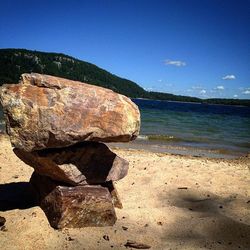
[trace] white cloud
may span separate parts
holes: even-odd
[[[162,79],[159,79],[158,82],[162,82]]]
[[[202,95],[206,94],[206,90],[204,89],[203,88],[200,92],[201,96]]]
[[[224,80],[235,80],[236,79],[235,75],[227,75],[221,78]]]
[[[242,91],[241,93],[243,94],[247,94],[246,95],[250,94],[250,87],[245,88],[242,87],[238,89]]]
[[[224,86],[220,85],[221,86],[218,86],[214,89],[217,90],[224,90],[225,89]]]
[[[239,96],[236,94],[232,97],[237,98]]]
[[[179,67],[184,66],[186,66],[186,62],[178,60],[172,60],[168,59],[164,61],[165,65],[171,65]]]

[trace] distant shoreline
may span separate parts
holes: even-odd
[[[130,98],[133,99],[145,100],[154,101],[162,101],[171,102],[180,103],[184,103],[199,104],[203,104],[199,102],[192,102],[178,101],[165,100],[157,99],[142,98]]]
[[[161,101],[166,102],[181,103],[193,104],[202,105],[208,105],[223,106],[229,106],[238,107],[242,107],[246,108],[245,107],[249,108],[249,106],[245,105],[239,105],[235,104],[237,105],[231,104],[215,104],[211,103],[195,102],[181,101],[165,100],[157,99],[141,98],[131,98],[133,101],[133,99],[151,101]]]

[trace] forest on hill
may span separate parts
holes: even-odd
[[[84,82],[95,85],[111,89],[116,92],[123,94],[132,98],[142,98],[162,100],[188,102],[194,102],[214,104],[239,105],[250,106],[250,100],[230,99],[203,99],[187,96],[182,96],[166,93],[147,91],[134,82],[117,76],[93,64],[79,60],[70,56],[59,53],[51,53],[21,49],[0,49],[0,86],[5,83],[18,83],[21,73],[28,73],[33,72],[51,75]]]

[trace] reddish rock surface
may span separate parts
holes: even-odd
[[[33,174],[30,181],[31,183],[37,191],[38,195],[38,202],[45,213],[51,226],[58,229],[67,227],[70,228],[76,228],[92,226],[112,226],[116,220],[116,214],[112,203],[111,196],[107,188],[100,186],[82,186],[70,187],[62,185],[59,183],[51,180],[50,178],[36,174]]]
[[[110,181],[116,181],[126,176],[128,171],[128,162],[118,156],[109,149],[105,144],[96,142],[83,142],[72,146],[64,148],[51,149],[28,152],[18,149],[14,149],[15,154],[27,164],[33,167],[37,173],[48,176],[52,179],[74,185],[98,184]]]
[[[128,98],[124,96],[107,89],[79,82],[51,76],[33,73],[31,74],[23,74],[19,84],[9,84],[1,87],[0,96],[0,100],[4,110],[7,126],[7,132],[9,135],[13,146],[26,151],[30,151],[47,148],[53,148],[69,146],[81,141],[123,142],[125,142],[135,139],[139,133],[140,121],[140,114],[137,106]]]

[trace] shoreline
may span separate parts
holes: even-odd
[[[129,150],[134,150],[145,151],[153,153],[157,153],[175,155],[198,157],[213,159],[226,159],[230,160],[239,159],[242,157],[247,157],[250,155],[250,151],[248,152],[244,152],[234,151],[232,150],[230,151],[222,149],[212,149],[197,147],[189,147],[173,145],[165,143],[160,143],[158,144],[154,142],[156,141],[140,140],[136,140],[128,143],[108,143],[106,144],[112,148],[113,148]]]
[[[151,153],[154,153],[166,155],[196,157],[208,159],[229,160],[237,160],[243,158],[250,158],[250,151],[245,153],[241,152],[232,151],[212,149],[206,149],[199,147],[189,147],[173,145],[162,142],[157,143],[156,139],[151,141],[146,139],[137,139],[131,142],[123,143],[116,142],[108,143],[104,143],[112,149],[117,149],[135,151],[143,151]],[[0,143],[2,138],[9,141],[9,136],[4,132],[0,130]]]

